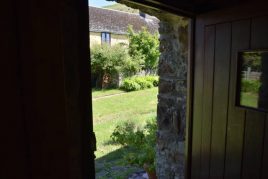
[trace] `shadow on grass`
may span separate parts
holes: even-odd
[[[137,171],[141,171],[141,169],[137,167],[133,166],[126,165],[126,164],[124,160],[124,155],[131,150],[128,149],[130,148],[122,147],[99,158],[95,160],[96,174],[96,178],[99,179],[113,178],[118,179],[122,179],[126,178],[131,174]]]
[[[128,149],[124,147],[123,147],[121,148],[120,148],[103,156],[95,160],[95,162],[111,162],[119,160],[123,160],[123,157],[124,153],[128,151]],[[108,145],[109,142],[106,142],[108,143],[104,145]],[[112,141],[111,142],[112,144]]]
[[[112,140],[109,140],[105,142],[104,141],[103,145],[112,145],[119,144],[117,143]]]

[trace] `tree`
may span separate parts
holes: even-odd
[[[159,56],[160,56],[159,47],[158,33],[152,34],[144,27],[139,33],[135,33],[132,28],[132,26],[129,26],[128,32],[129,42],[129,53],[133,60],[140,64],[142,69],[148,72],[152,70],[154,71],[156,70],[158,66]]]
[[[126,73],[130,74],[131,73],[135,73],[139,70],[139,66],[136,64],[131,60],[129,55],[128,50],[125,46],[118,44],[119,45],[110,46],[106,44],[98,45],[99,44],[95,45],[91,48],[91,67],[92,71],[96,76],[97,74],[97,82],[96,86],[98,87],[105,88],[111,83],[112,77],[113,75],[121,73],[125,74]]]

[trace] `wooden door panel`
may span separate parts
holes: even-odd
[[[213,94],[213,87],[212,89],[214,79],[213,74],[214,76],[214,65],[215,43],[215,26],[209,26],[205,28],[205,50],[204,75],[204,89],[203,94],[204,98],[202,126],[202,128],[206,128],[206,130],[202,131],[202,135],[201,152],[202,153],[201,157],[202,165],[201,164],[200,178],[208,178],[210,169],[210,157],[211,135],[212,112],[213,99],[211,94]]]
[[[267,168],[268,162],[268,146],[267,142],[268,138],[268,130],[267,113],[257,111],[235,106],[236,97],[237,69],[237,55],[239,51],[247,49],[268,49],[268,16],[260,16],[261,12],[258,12],[258,17],[251,17],[248,13],[245,17],[241,16],[237,19],[228,15],[227,21],[222,15],[220,21],[212,13],[200,16],[197,20],[196,25],[195,56],[195,64],[193,114],[192,155],[191,178],[226,178],[230,179],[249,178],[267,178],[268,174]]]
[[[211,158],[210,177],[215,178],[223,178],[224,169],[225,143],[227,118],[228,106],[229,81],[230,61],[230,54],[231,32],[231,23],[226,23],[224,24],[216,25],[215,57],[215,65],[213,99],[213,117],[212,122],[211,145]]]
[[[231,69],[229,97],[228,118],[227,136],[226,143],[226,148],[225,171],[225,178],[232,179],[239,179],[240,177],[241,164],[243,147],[244,127],[245,114],[245,110],[235,107],[236,79],[237,64],[236,61],[237,56],[237,52],[242,49],[248,49],[250,40],[250,26],[251,20],[243,20],[237,21],[232,23],[232,40]]]
[[[267,179],[268,177],[268,171],[267,173],[268,165],[268,115],[266,115],[265,127],[266,131],[265,129],[265,135],[263,144],[264,144],[262,162],[262,175],[261,175],[262,177],[260,178],[265,179]]]
[[[242,171],[242,178],[245,179],[253,179],[260,178],[261,165],[262,157],[263,140],[264,128],[264,124],[265,114],[259,112],[253,111],[247,111],[246,116],[245,132],[244,141],[243,161],[242,166],[243,166]]]
[[[245,119],[246,121],[245,127],[244,146],[242,169],[242,177],[246,179],[249,178],[260,178],[262,161],[263,145],[263,141],[265,129],[265,117],[266,117],[265,113],[257,111],[247,110]],[[260,17],[258,18],[253,18],[251,24],[251,38],[250,49],[261,49],[268,48],[268,35],[267,37],[268,29],[268,17]]]
[[[192,144],[191,165],[191,179],[195,179],[199,178],[201,164],[200,154],[201,147],[200,149],[201,143],[201,130],[202,122],[201,124],[203,109],[202,111],[203,97],[203,64],[203,54],[204,36],[201,34],[204,34],[204,29],[201,24],[203,24],[201,22],[197,22],[196,28],[196,35],[195,46],[196,50],[194,62],[195,63],[194,90],[194,96],[193,107],[194,105],[193,112],[193,125]],[[200,90],[195,90],[198,89]]]

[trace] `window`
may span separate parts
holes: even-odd
[[[238,106],[246,107],[264,111],[268,111],[268,51],[261,50],[259,51],[247,51],[238,53],[238,76],[237,102],[236,102]]]
[[[102,45],[104,43],[110,44],[111,42],[111,36],[109,32],[102,32],[101,35],[101,41]]]

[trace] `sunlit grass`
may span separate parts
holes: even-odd
[[[258,95],[253,93],[244,93],[246,92],[242,93],[241,100],[240,104],[244,106],[252,107],[256,108],[258,105]]]
[[[129,120],[134,121],[138,124],[143,125],[147,119],[150,119],[156,116],[157,94],[157,88],[152,88],[152,89],[137,91],[115,96],[107,97],[109,98],[104,98],[93,101],[93,116],[94,130],[96,134],[97,142],[97,149],[98,149],[95,153],[97,158],[101,157],[119,148],[119,145],[111,144],[107,144],[110,140],[110,136],[117,125],[124,122]]]
[[[143,126],[148,119],[156,118],[156,113],[157,99],[158,87],[150,89],[126,93],[118,95],[101,98],[93,100],[93,113],[94,131],[96,135],[97,142],[96,161],[95,160],[97,178],[110,178],[107,176],[111,175],[115,178],[124,178],[138,169],[135,167],[125,166],[123,163],[124,152],[128,152],[128,149],[122,147],[122,146],[112,143],[110,137],[116,126],[127,121],[134,121],[138,125]],[[94,91],[92,96],[106,96],[102,94],[110,94],[114,92],[122,92],[119,90],[107,90],[105,91]],[[110,169],[115,166],[122,167],[122,170],[116,170]],[[106,173],[104,177],[100,177],[105,173]]]
[[[92,92],[92,97],[93,99],[96,98],[107,96],[117,94],[124,93],[125,91],[118,89],[103,89],[105,90],[99,89],[93,89]]]

